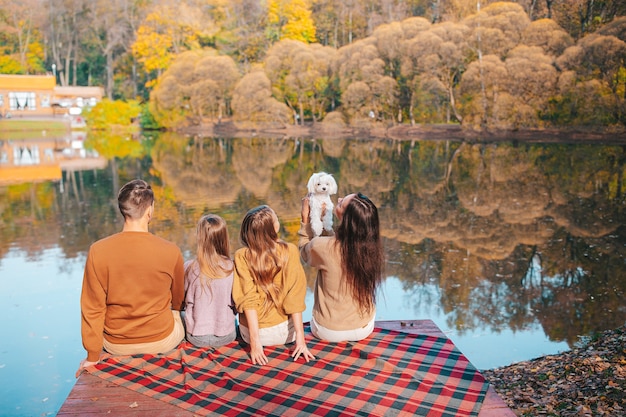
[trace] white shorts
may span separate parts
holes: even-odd
[[[363,327],[358,329],[342,330],[341,331],[328,329],[318,324],[312,316],[311,321],[311,331],[314,337],[318,339],[336,343],[346,341],[358,341],[364,339],[370,335],[373,331],[375,323],[375,316]]]
[[[271,346],[285,344],[294,342],[296,337],[293,322],[290,317],[288,320],[277,325],[265,328],[259,328],[259,335],[262,346]],[[243,339],[246,343],[250,344],[250,339],[249,330],[247,327],[240,324],[239,327],[240,333]]]

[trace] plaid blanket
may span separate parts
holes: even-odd
[[[307,363],[300,359],[295,363],[290,356],[290,345],[264,348],[270,363],[264,366],[251,365],[246,345],[235,342],[217,349],[207,348],[199,349],[184,341],[176,350],[164,355],[107,356],[98,364],[90,369],[91,373],[114,383],[181,407],[198,415],[271,416],[317,415],[332,416],[399,416],[403,415],[438,416],[477,416],[489,384],[449,339],[431,336],[415,335],[377,328],[371,336],[361,342],[328,343],[313,339],[305,325],[307,343],[316,360]]]

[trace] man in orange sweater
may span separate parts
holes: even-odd
[[[147,229],[154,212],[154,194],[149,184],[142,180],[133,180],[123,186],[118,195],[118,204],[125,221],[122,231],[93,243],[89,251],[85,267],[81,298],[81,308],[82,318],[81,329],[83,345],[87,352],[87,358],[80,363],[79,372],[85,367],[97,363],[103,349],[112,354],[128,355],[135,354],[155,354],[174,349],[184,338],[184,330],[180,315],[184,299],[184,269],[181,251],[175,244],[151,234]]]

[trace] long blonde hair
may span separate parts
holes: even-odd
[[[210,284],[213,279],[228,277],[234,268],[230,258],[230,244],[228,234],[227,225],[224,219],[219,216],[212,214],[208,214],[201,217],[197,224],[196,233],[197,246],[196,251],[196,257],[193,262],[197,264],[202,285],[210,289]],[[186,271],[186,277],[192,269],[190,266]]]
[[[287,245],[284,241],[279,240],[275,225],[276,214],[268,205],[262,205],[248,211],[243,220],[240,232],[240,238],[243,245],[248,249],[246,256],[255,282],[267,296],[265,302],[264,309],[269,308],[271,302],[278,308],[282,289],[274,283],[274,277],[280,272],[287,262]]]

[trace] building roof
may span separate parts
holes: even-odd
[[[104,96],[103,88],[99,87],[87,86],[55,86],[54,89],[54,94],[58,97],[62,96],[81,97],[95,97],[100,99]]]
[[[54,88],[56,84],[55,77],[52,75],[24,75],[0,74],[0,89],[5,90],[22,91],[45,90],[50,90]]]
[[[25,182],[36,182],[61,180],[62,176],[62,171],[59,164],[52,164],[50,165],[16,166],[3,166],[0,170],[0,185],[5,186],[3,185],[19,184]]]

